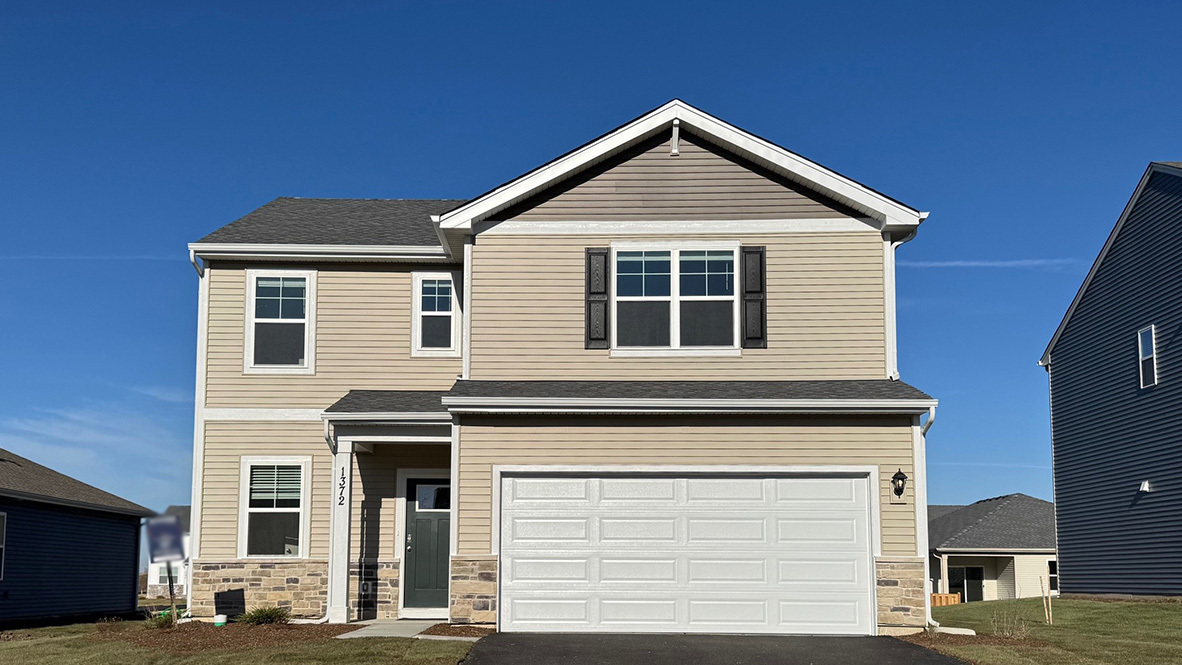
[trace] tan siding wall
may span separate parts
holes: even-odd
[[[1053,554],[1042,554],[1040,555],[1018,555],[1014,556],[1015,566],[1015,590],[1018,598],[1035,597],[1041,596],[1040,577],[1044,588],[1047,583],[1046,578],[1048,574],[1047,561],[1056,559]]]
[[[499,464],[638,465],[642,464],[789,465],[877,465],[880,469],[879,487],[882,510],[882,550],[884,555],[915,556],[916,538],[912,487],[908,485],[905,504],[889,504],[889,478],[900,468],[913,478],[911,425],[908,418],[799,418],[763,417],[636,418],[607,416],[596,418],[468,418],[461,424],[458,521],[459,554],[487,554],[491,547],[492,501],[492,465]]]
[[[321,266],[317,272],[316,375],[247,375],[243,373],[246,290],[245,267],[215,264],[210,273],[207,379],[206,383],[207,407],[325,408],[351,389],[445,390],[451,386],[462,367],[460,358],[415,358],[410,356],[411,306],[411,267],[366,266]]]
[[[682,131],[679,156],[671,158],[671,133],[651,141],[507,211],[493,219],[604,220],[702,220],[825,218],[847,217],[855,214],[795,184],[766,173]]]
[[[204,479],[200,520],[200,560],[223,560],[237,558],[241,457],[246,456],[279,455],[312,457],[312,474],[309,553],[311,559],[325,559],[329,552],[330,506],[332,487],[332,457],[319,422],[219,422],[205,423]],[[445,444],[375,444],[374,454],[355,454],[351,558],[399,559],[394,540],[396,508],[396,476],[398,468],[450,468],[450,448]]]
[[[609,351],[584,349],[585,247],[607,246],[612,238],[601,236],[540,236],[481,234],[473,250],[471,378],[511,380],[593,377],[600,379],[734,379],[763,380],[884,378],[886,374],[883,242],[877,231],[815,232],[742,235],[742,243],[767,246],[768,280],[768,349],[744,349],[742,357],[641,358],[609,358]],[[665,236],[631,236],[627,239],[669,239]]]

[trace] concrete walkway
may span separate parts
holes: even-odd
[[[412,637],[426,629],[440,622],[440,620],[432,620],[388,619],[386,620],[376,620],[365,623],[357,630],[336,636],[340,639],[345,639],[371,637],[400,637],[405,638]]]

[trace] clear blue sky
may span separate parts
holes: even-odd
[[[932,502],[963,502],[1014,491],[1050,498],[1050,459],[1046,377],[1035,362],[1149,160],[1182,158],[1180,70],[1173,61],[1182,9],[1177,3],[691,3],[456,3],[5,3],[0,10],[0,445],[154,508],[189,501],[197,281],[184,245],[279,195],[343,197],[465,197],[475,195],[676,96],[933,214],[916,240],[899,251],[900,356],[903,378],[942,399],[929,444]]]

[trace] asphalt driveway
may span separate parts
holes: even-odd
[[[574,634],[497,633],[475,642],[463,665],[840,665],[860,664],[873,665],[964,665],[961,661],[925,649],[910,643],[886,637],[824,637],[732,635]]]

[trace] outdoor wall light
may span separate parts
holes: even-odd
[[[900,468],[891,478],[891,483],[895,497],[902,497],[904,493],[906,484],[908,477]]]

